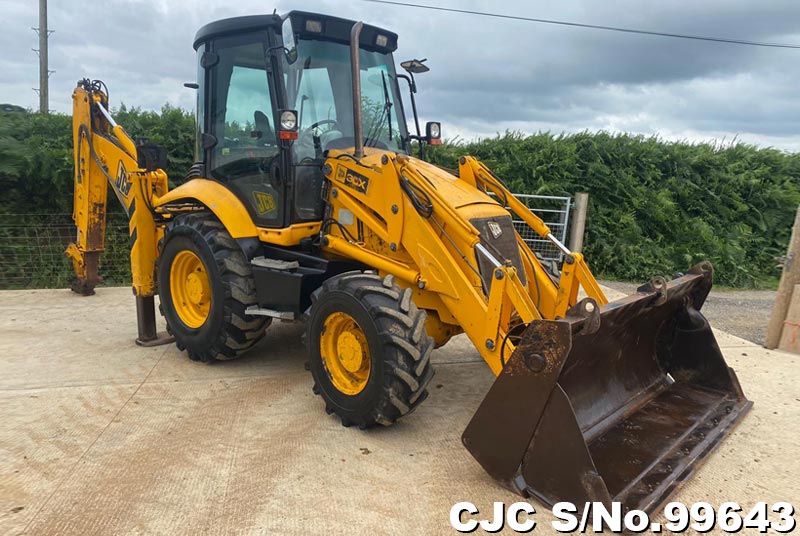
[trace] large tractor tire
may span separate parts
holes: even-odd
[[[158,275],[161,314],[165,317],[169,332],[174,336],[179,349],[186,350],[192,360],[206,362],[234,359],[254,345],[262,337],[270,318],[250,316],[245,313],[247,307],[256,303],[256,294],[251,267],[239,246],[220,222],[208,214],[189,214],[176,217],[167,227],[159,260]]]
[[[324,399],[327,413],[336,413],[344,426],[355,425],[363,429],[379,424],[387,426],[414,410],[427,396],[427,386],[435,373],[429,360],[435,343],[425,330],[425,312],[417,308],[411,299],[412,290],[399,288],[392,275],[382,278],[374,273],[350,272],[329,279],[313,296],[306,336],[310,355],[310,368],[314,382],[314,392]]]

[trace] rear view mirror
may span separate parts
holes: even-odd
[[[419,60],[415,59],[401,62],[401,67],[408,72],[414,74],[419,74],[427,72],[430,70],[424,63],[427,59],[427,58]]]
[[[282,25],[282,36],[284,52],[288,63],[290,64],[294,63],[297,59],[298,54],[297,49],[294,32],[290,18],[287,18]]]

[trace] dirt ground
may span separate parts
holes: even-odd
[[[96,296],[83,298],[64,290],[0,292],[0,521],[0,534],[56,535],[155,534],[455,534],[448,521],[451,506],[469,500],[488,513],[494,501],[514,502],[520,499],[489,478],[461,445],[460,435],[494,378],[463,335],[434,353],[437,370],[429,399],[414,413],[391,428],[365,431],[342,427],[312,392],[298,325],[276,324],[254,351],[236,361],[208,366],[192,362],[173,345],[142,349],[133,343],[136,329],[134,301],[128,288],[100,288]],[[800,507],[800,443],[795,429],[800,418],[800,356],[767,351],[743,339],[717,332],[719,344],[755,408],[672,500],[688,503],[737,501],[748,510],[758,501],[790,501]],[[537,510],[535,534],[552,534],[550,511],[532,501]]]
[[[712,326],[723,331],[730,333],[759,345],[763,345],[767,325],[777,291],[765,290],[741,290],[719,289],[714,288],[710,294],[702,309],[702,313],[708,318]],[[600,281],[604,285],[626,294],[634,293],[639,285],[633,283],[606,281]]]

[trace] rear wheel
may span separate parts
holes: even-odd
[[[324,399],[327,413],[335,413],[345,426],[356,425],[364,429],[376,424],[389,425],[415,409],[427,396],[427,386],[434,374],[429,358],[435,344],[425,331],[425,312],[417,308],[411,300],[411,291],[395,285],[393,276],[383,278],[374,274],[352,272],[329,279],[314,295],[307,330],[307,341],[310,353],[310,367],[314,381],[314,392]]]
[[[268,318],[250,316],[245,313],[247,307],[256,303],[256,294],[251,268],[239,245],[231,237],[222,224],[208,214],[190,214],[177,217],[168,225],[159,262],[158,274],[161,311],[179,348],[187,351],[191,359],[206,362],[233,359],[254,345],[262,336],[269,323]]]

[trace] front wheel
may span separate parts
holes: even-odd
[[[376,424],[389,425],[415,409],[427,396],[427,387],[434,374],[429,358],[435,344],[425,331],[425,312],[417,308],[411,299],[411,290],[399,288],[392,275],[382,278],[375,274],[352,272],[331,278],[314,294],[307,330],[311,372],[314,380],[314,392],[324,399],[327,412],[339,416],[343,425],[367,428]]]

